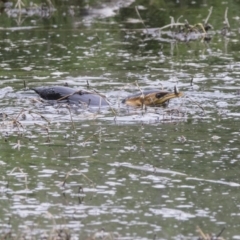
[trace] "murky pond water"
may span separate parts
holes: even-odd
[[[239,167],[240,152],[239,111],[240,101],[239,16],[240,4],[236,1],[194,1],[187,3],[183,1],[137,1],[94,3],[88,7],[74,1],[56,1],[51,6],[45,5],[40,8],[34,5],[28,11],[16,9],[11,4],[1,13],[0,68],[1,85],[0,96],[0,156],[1,172],[0,187],[1,191],[0,236],[5,239],[18,239],[22,236],[28,239],[53,239],[57,236],[61,239],[80,239],[199,239],[200,233],[196,231],[198,225],[204,233],[217,234],[226,227],[221,236],[227,239],[240,239],[240,184]],[[39,86],[64,85],[66,82],[70,87],[96,90],[107,97],[111,104],[111,108],[79,108],[75,106],[55,105],[40,101],[39,97],[29,88]],[[209,22],[214,28],[210,30],[211,42],[203,42],[201,38],[195,41],[181,42],[171,37],[169,29],[160,32],[153,29],[170,24],[170,15],[177,20],[181,15],[193,25],[204,21],[213,5]],[[121,103],[122,99],[140,89],[167,89],[172,91],[176,85],[184,93],[184,97],[171,100],[167,108],[128,108]],[[223,36],[221,32],[226,16],[231,27],[230,34]],[[228,15],[224,13],[228,6]],[[139,9],[137,14],[135,6]]]

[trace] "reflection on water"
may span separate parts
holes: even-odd
[[[0,136],[1,193],[0,228],[1,236],[10,233],[40,239],[57,237],[66,239],[88,239],[197,239],[196,226],[200,227],[205,233],[218,233],[226,226],[222,236],[226,239],[239,239],[239,201],[238,190],[240,183],[238,171],[239,151],[239,43],[238,23],[239,3],[231,1],[225,3],[198,1],[187,3],[183,1],[128,1],[122,5],[118,2],[91,3],[87,6],[71,1],[52,1],[54,11],[47,18],[36,15],[19,14],[19,9],[11,15],[4,11],[1,15],[1,45]],[[80,109],[75,106],[53,105],[42,101],[28,87],[47,85],[62,85],[66,83],[75,88],[95,90],[105,95],[111,103],[111,108],[102,109]],[[213,7],[209,21],[214,27],[211,31],[212,40],[208,43],[200,40],[184,43],[161,36],[146,35],[146,28],[157,28],[170,24],[170,15],[176,20],[182,15],[192,24],[204,22],[212,5]],[[166,89],[172,91],[176,84],[185,97],[171,100],[167,108],[126,108],[120,101],[130,94],[147,89]],[[228,18],[231,29],[230,36],[221,36],[226,8],[228,6]],[[97,13],[111,9],[111,18]],[[135,9],[136,4],[140,15],[140,19]]]

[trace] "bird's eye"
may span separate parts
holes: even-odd
[[[158,92],[160,93],[156,93],[155,97],[157,98],[161,98],[168,93],[164,93]]]

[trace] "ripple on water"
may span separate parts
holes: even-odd
[[[196,217],[195,215],[185,212],[181,210],[175,209],[165,208],[159,209],[153,208],[149,208],[149,211],[156,215],[160,215],[165,218],[175,218],[177,220],[186,221]]]

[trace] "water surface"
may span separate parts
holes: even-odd
[[[43,240],[44,235],[59,234],[58,229],[64,229],[71,234],[71,239],[101,238],[118,239],[198,239],[197,225],[206,233],[218,234],[225,227],[222,236],[226,239],[240,239],[239,224],[240,207],[239,193],[240,181],[238,172],[239,150],[239,82],[240,65],[239,56],[239,3],[235,1],[224,2],[214,1],[198,1],[190,3],[171,1],[167,3],[161,1],[130,1],[123,5],[116,3],[91,3],[91,8],[71,1],[64,3],[56,1],[51,8],[46,8],[45,16],[38,16],[39,9],[27,14],[17,12],[3,12],[1,16],[0,67],[1,86],[0,95],[1,112],[0,133],[1,194],[0,227],[2,236],[11,230],[14,237],[19,234]],[[105,94],[111,103],[112,108],[102,109],[82,109],[65,106],[53,106],[39,100],[38,96],[28,88],[45,85],[62,85],[66,83],[75,88],[87,88]],[[204,21],[212,5],[213,11],[209,21],[214,27],[210,32],[212,39],[209,43],[201,41],[180,42],[170,38],[167,29],[161,36],[152,34],[150,29],[161,27],[170,23],[169,15],[176,19],[181,16],[192,24]],[[185,97],[171,100],[167,108],[155,108],[139,109],[127,108],[120,103],[123,98],[142,89],[173,89],[176,84]],[[231,30],[227,36],[221,36],[226,6]],[[145,23],[144,27],[135,10],[135,6],[139,6],[139,11]]]

